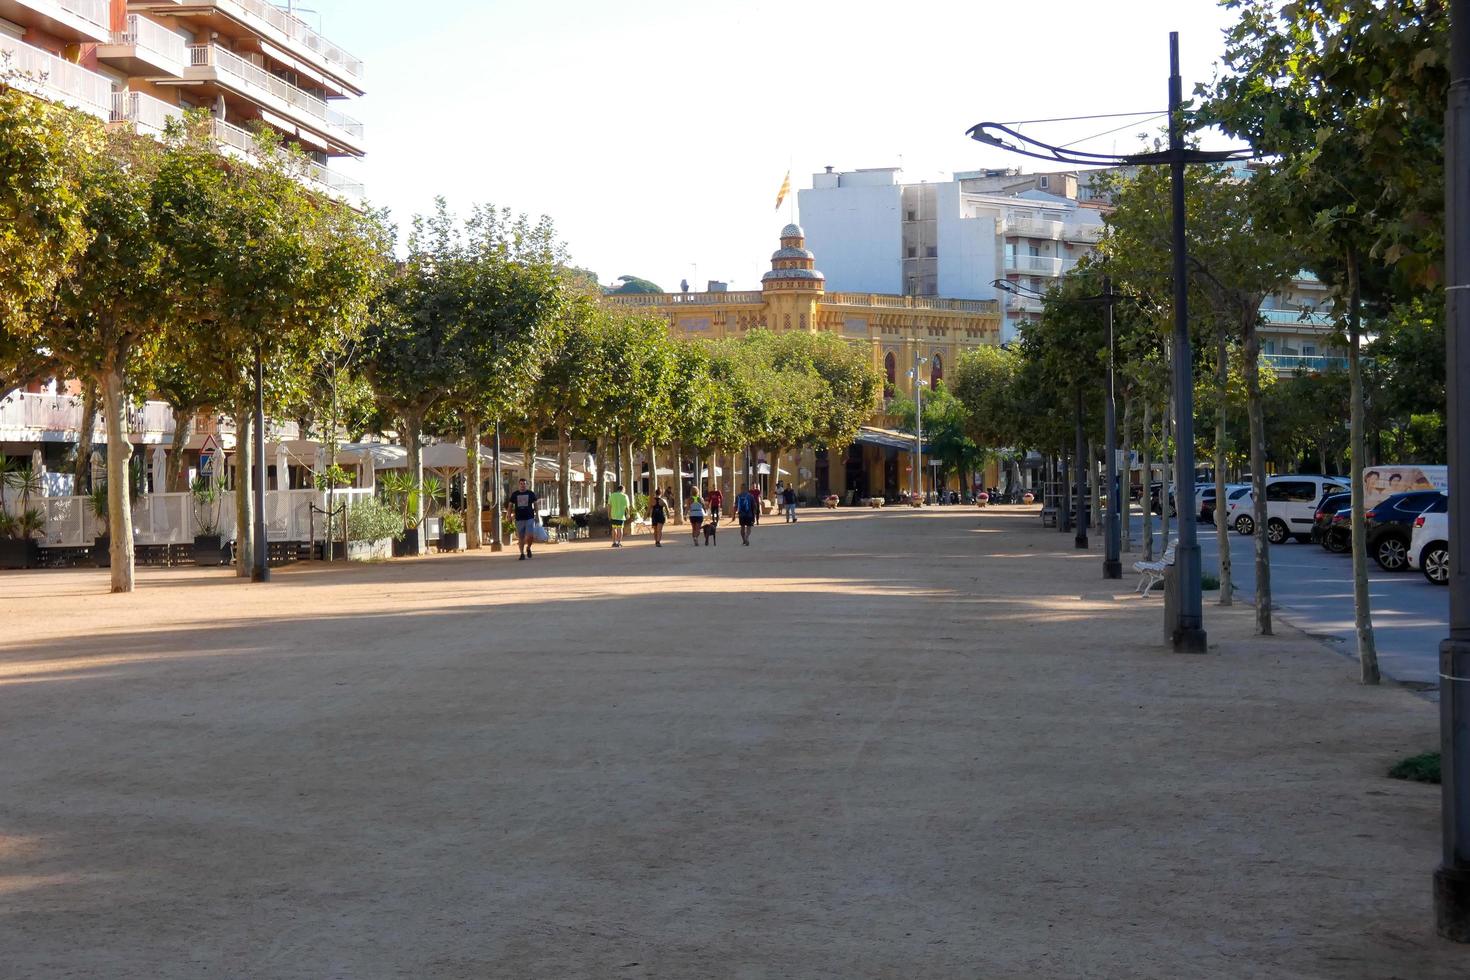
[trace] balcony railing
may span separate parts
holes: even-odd
[[[247,95],[281,104],[286,110],[295,109],[350,137],[352,142],[361,142],[364,128],[360,122],[330,107],[325,100],[309,93],[273,75],[243,58],[217,45],[194,45],[189,47],[191,68],[210,67],[221,75],[228,76],[234,85]]]
[[[999,313],[999,303],[993,300],[945,299],[941,298],[846,292],[826,293],[824,300],[826,304],[837,305],[903,309],[918,309],[951,312],[993,314]]]
[[[1006,236],[1046,239],[1058,239],[1062,237],[1066,225],[1062,221],[1026,218],[1007,217],[1001,224],[1001,233]]]
[[[1264,322],[1272,324],[1280,324],[1325,327],[1333,326],[1334,320],[1333,314],[1313,311],[1307,314],[1305,319],[1300,311],[1293,310],[1263,309],[1260,314]]]
[[[15,392],[0,398],[0,441],[41,441],[44,434],[72,437],[82,428],[84,402],[81,396]],[[175,426],[172,407],[166,402],[150,400],[129,410],[123,421],[129,434],[156,437],[173,433]],[[195,417],[195,431],[201,433],[234,434],[235,426],[228,418],[200,413]],[[300,438],[300,427],[296,422],[268,420],[267,437],[273,441]],[[93,439],[104,444],[106,437],[99,412]]]
[[[1062,235],[1063,239],[1070,241],[1095,242],[1101,239],[1103,232],[1103,224],[1067,223],[1064,228]]]
[[[763,303],[763,293],[759,291],[725,291],[723,292],[613,294],[606,297],[608,301],[617,305],[630,306],[710,305],[757,304]]]
[[[188,46],[182,37],[147,18],[135,14],[127,16],[127,30],[112,33],[112,44],[117,45],[132,45],[145,50],[170,63],[182,66],[190,62]]]
[[[263,22],[274,32],[310,51],[343,75],[361,83],[364,67],[361,60],[325,38],[297,17],[263,0],[214,0],[220,7],[234,7],[248,15]]]
[[[1025,295],[1013,294],[1007,299],[1006,306],[1007,310],[1013,312],[1041,312],[1044,306],[1042,299]]]
[[[108,0],[21,0],[21,5],[35,10],[46,16],[58,19],[71,29],[70,22],[64,15],[68,14],[87,22],[90,27],[85,33],[92,33],[91,28],[97,29],[95,33],[104,37],[109,33],[110,27],[109,4]]]
[[[365,189],[363,185],[312,160],[306,160],[304,169],[298,174],[300,181],[313,189],[357,204],[365,195]],[[226,153],[250,159],[258,155],[259,149],[252,134],[246,130],[220,119],[211,119],[211,126],[215,140]]]
[[[111,121],[115,123],[124,122],[133,124],[138,131],[154,135],[162,135],[170,122],[182,120],[184,112],[182,107],[171,105],[144,93],[130,92],[115,92],[112,96],[112,110]]]
[[[1289,374],[1298,371],[1317,373],[1329,370],[1347,370],[1347,360],[1345,356],[1277,354],[1262,354],[1260,358],[1262,364],[1281,374]]]
[[[1005,264],[1006,271],[1047,276],[1058,276],[1075,265],[1075,261],[1058,257],[1019,255],[1012,255],[1007,257]]]
[[[24,74],[13,84],[42,98],[66,104],[95,116],[105,122],[111,119],[111,82],[107,77],[87,70],[0,32],[0,67],[8,67]]]

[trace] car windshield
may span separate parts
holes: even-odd
[[[1230,494],[1228,499],[1233,500],[1237,500],[1251,492],[1251,487],[1238,488]]]

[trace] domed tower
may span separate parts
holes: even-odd
[[[789,224],[780,232],[781,247],[771,255],[772,269],[762,276],[762,288],[770,315],[770,327],[777,331],[797,329],[807,331],[815,329],[817,304],[825,291],[825,276],[814,268],[814,254],[806,249],[803,230],[797,224]]]

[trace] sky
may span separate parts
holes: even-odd
[[[1212,78],[1231,16],[1213,0],[1058,0],[1032,4],[1010,0],[677,0],[420,0],[308,0],[303,17],[365,62],[367,95],[341,107],[365,123],[369,152],[362,161],[332,161],[364,182],[372,205],[389,208],[400,229],[442,194],[457,212],[479,202],[552,218],[576,265],[593,270],[604,284],[634,274],[674,291],[683,278],[697,291],[713,278],[738,289],[756,288],[792,209],[773,205],[788,168],[794,194],[825,168],[902,167],[904,181],[945,180],[955,171],[992,167],[1047,168],[965,137],[973,123],[1164,109],[1167,97],[1168,31],[1179,31],[1184,89]],[[1104,119],[1026,127],[1038,137],[1058,144],[1125,127],[1078,146],[1097,152],[1130,152],[1156,133],[1163,120]]]

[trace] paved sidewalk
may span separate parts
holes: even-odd
[[[1383,779],[1392,761],[1437,744],[1435,707],[1401,689],[1356,686],[1351,665],[1298,634],[1252,638],[1249,609],[1206,610],[1212,653],[1190,657],[1163,652],[1158,599],[1120,598],[1100,577],[1100,561],[1026,514],[961,508],[813,513],[796,525],[761,524],[750,547],[695,548],[673,527],[663,550],[641,536],[617,552],[601,541],[539,548],[534,561],[464,554],[354,568],[292,568],[255,587],[214,570],[141,570],[138,594],[106,596],[104,571],[0,574],[0,937],[0,976],[143,978],[869,978],[1465,978],[1470,952],[1433,938],[1428,885],[1438,852],[1438,789]]]

